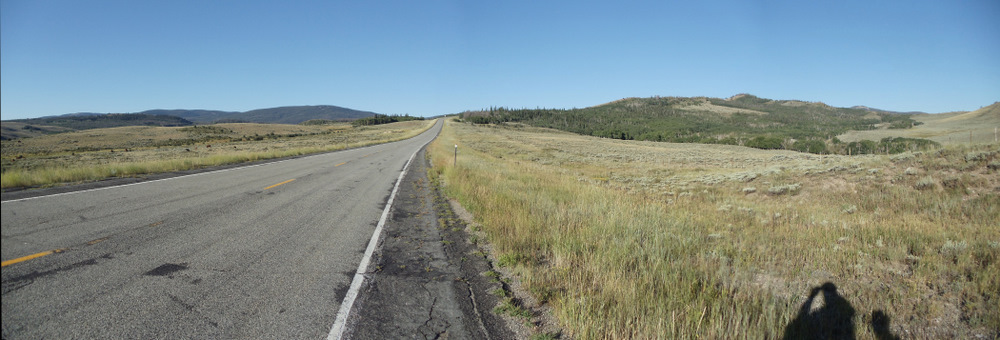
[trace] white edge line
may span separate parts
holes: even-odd
[[[382,230],[388,217],[389,212],[396,195],[410,164],[417,154],[436,138],[436,136],[425,143],[412,154],[404,166],[396,182],[371,239],[370,240],[363,257],[354,276],[350,287],[342,303],[338,312],[334,323],[327,337],[327,340],[340,340],[346,328],[346,322],[365,278],[364,275],[381,235]]]
[[[232,168],[211,171],[191,174],[174,177],[160,179],[112,186],[75,191],[66,192],[47,195],[2,201],[3,202],[17,202],[45,198],[61,196],[91,192],[125,187],[152,183],[189,177],[217,173],[261,166],[280,163],[292,160],[291,158],[286,160],[283,160],[265,163]]]
[[[398,178],[377,225],[369,242],[367,248],[355,274],[349,289],[341,305],[334,323],[327,337],[328,340],[337,340],[341,339],[345,330],[346,322],[365,278],[364,276],[371,258],[377,246],[384,225],[388,217],[390,209],[396,195],[410,164],[414,158],[429,142],[415,151],[408,160]]]
[[[290,161],[322,156],[332,153],[344,152],[365,149],[365,148],[381,146],[395,142],[388,143],[378,144],[360,148],[341,150],[318,154],[308,155],[301,157],[280,160],[258,164],[242,166],[231,168],[210,171],[160,179],[105,187],[59,193],[47,195],[2,201],[3,203],[12,202],[18,202],[36,199],[45,198],[84,193],[145,184],[196,176],[212,174],[256,167],[276,164]]]

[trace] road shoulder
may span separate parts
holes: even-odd
[[[352,312],[347,321],[345,339],[399,338],[428,338],[515,339],[515,335],[502,317],[491,312],[500,299],[491,293],[503,284],[483,274],[491,270],[488,262],[476,246],[468,242],[468,237],[459,219],[453,217],[450,207],[427,177],[427,161],[422,150],[400,185],[394,205],[391,209],[381,242],[367,271],[366,279]]]

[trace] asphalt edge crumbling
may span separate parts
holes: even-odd
[[[465,280],[469,282],[470,295],[481,317],[485,319],[501,319],[519,339],[560,339],[571,338],[562,332],[548,305],[540,303],[521,287],[518,279],[509,269],[496,266],[497,258],[485,235],[481,230],[482,226],[474,221],[472,215],[455,200],[446,196],[442,190],[443,184],[434,172],[428,158],[428,177],[433,190],[435,211],[438,216],[438,222],[444,231],[445,250],[449,257],[460,257]]]
[[[488,293],[496,287],[482,273],[490,270],[490,264],[484,257],[472,256],[474,245],[467,243],[468,235],[454,223],[462,222],[454,217],[436,184],[429,180],[429,163],[421,150],[407,174],[401,179],[397,199],[391,208],[387,222],[364,275],[365,279],[352,312],[346,319],[344,339],[418,338],[433,339],[446,338],[509,339],[528,338],[520,333],[515,333],[507,320],[491,311],[500,299]]]

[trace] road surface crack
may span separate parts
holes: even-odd
[[[440,339],[447,332],[450,327],[450,323],[445,320],[439,320],[442,324],[438,325],[433,322],[437,320],[434,316],[434,312],[437,305],[438,297],[433,297],[428,313],[427,319],[419,329],[421,334],[423,335],[425,339]],[[425,284],[421,286],[429,296],[433,295],[429,289],[428,290]],[[439,327],[441,329],[435,329]]]

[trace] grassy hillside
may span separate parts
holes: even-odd
[[[429,146],[433,177],[442,183],[444,192],[472,212],[483,237],[495,251],[496,265],[511,271],[512,279],[550,310],[570,337],[582,339],[726,338],[771,339],[800,335],[811,325],[832,327],[861,339],[912,338],[992,338],[1000,327],[1000,228],[1000,152],[997,144],[945,148],[929,152],[854,156],[822,155],[721,145],[659,143],[605,139],[519,125],[485,126],[448,122],[440,137]],[[457,167],[452,165],[454,145],[459,146]],[[823,338],[815,333],[802,338]]]
[[[953,144],[970,143],[970,131],[972,144],[996,142],[995,128],[1000,127],[1000,101],[975,111],[935,114],[924,114],[914,115],[913,119],[922,124],[908,129],[880,129],[865,131],[850,131],[837,137],[845,142],[858,141],[865,139],[878,140],[888,137],[903,137],[928,139],[943,144]]]
[[[24,138],[66,132],[75,130],[73,129],[56,126],[32,124],[26,122],[8,121],[0,122],[0,140],[11,140],[20,138]]]
[[[592,136],[629,140],[741,145],[765,149],[786,149],[819,153],[847,153],[847,146],[833,138],[850,130],[873,130],[881,127],[900,128],[920,124],[909,115],[881,112],[858,108],[838,108],[819,103],[766,99],[748,95],[738,95],[728,99],[696,97],[692,98],[671,97],[629,98],[589,108],[567,110],[495,108],[484,112],[471,112],[463,114],[462,118],[474,123],[494,123],[519,122],[535,126],[551,128]],[[916,148],[916,144],[907,145],[906,149]]]

